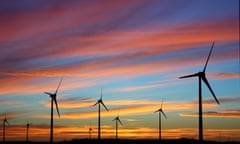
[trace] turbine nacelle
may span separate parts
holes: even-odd
[[[103,103],[102,99],[100,99],[96,102],[99,103]]]
[[[43,92],[48,95],[49,95],[50,98],[56,98],[57,94],[55,92],[54,94],[49,92]]]
[[[9,123],[7,119],[5,117],[3,121],[4,125],[6,122],[9,126]]]
[[[27,123],[26,125],[28,128],[31,124],[32,123]]]
[[[3,123],[5,126],[6,122],[9,126],[9,123],[6,117],[6,113],[5,116],[3,120]]]
[[[105,104],[104,103],[102,99],[102,88],[101,90],[101,94],[100,99],[96,100],[98,101],[92,106],[96,106],[97,104],[100,105],[102,104],[107,111],[109,111]]]
[[[89,128],[89,132],[92,132],[94,130],[91,128]]]
[[[160,109],[157,110],[153,113],[162,112],[163,111],[161,107]]]
[[[54,103],[55,103],[57,112],[58,114],[59,119],[60,117],[60,115],[58,106],[57,99],[56,99],[59,88],[62,82],[62,77],[59,83],[55,92],[56,93],[44,92],[44,93],[48,95],[49,95],[49,96]]]
[[[117,117],[116,117],[111,121],[118,121],[122,126],[123,124],[120,119],[118,115]]]
[[[166,119],[167,119],[167,117],[162,108],[159,109],[154,112],[155,113],[159,112],[159,114],[161,114],[161,112]]]
[[[203,81],[206,85],[210,91],[212,95],[217,103],[218,104],[220,104],[217,98],[216,97],[216,96],[209,83],[207,79],[204,70],[203,72],[199,72],[194,74],[186,75],[178,78],[181,78],[179,79],[194,77],[199,77],[200,80],[204,80]]]

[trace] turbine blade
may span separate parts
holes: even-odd
[[[118,120],[117,119],[117,117],[115,117],[112,121]]]
[[[209,89],[217,103],[218,104],[220,104],[218,100],[215,95],[215,94],[212,89],[208,81],[204,75],[202,78],[201,76],[202,79]]]
[[[9,126],[10,124],[6,118],[6,121],[5,121]]]
[[[119,118],[118,120],[121,125],[123,125],[123,124]]]
[[[99,103],[97,101],[93,106],[95,106]]]
[[[159,109],[155,111],[153,112],[156,113],[160,111],[160,109]]]
[[[109,110],[108,109],[102,101],[101,103],[108,112]]]
[[[161,111],[165,118],[167,119],[167,117],[163,111]]]
[[[52,93],[48,92],[43,92],[46,94],[50,96],[53,95]]]
[[[196,74],[187,75],[180,77],[179,78],[179,79],[186,78],[199,76],[199,73],[194,73]]]
[[[101,93],[100,100],[102,100],[102,94],[103,88],[101,88]]]
[[[56,98],[54,98],[54,103],[55,101],[56,109],[59,117],[60,119],[60,115],[58,106]]]
[[[207,60],[204,67],[203,72],[205,72],[207,67],[208,62],[212,52],[212,50],[214,46],[215,42],[214,43],[213,41],[212,46],[209,53]]]
[[[61,77],[60,81],[55,92],[56,95],[62,82],[62,79],[64,78]]]

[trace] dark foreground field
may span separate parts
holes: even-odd
[[[100,143],[105,144],[159,144],[160,142],[157,140],[124,140],[122,139],[117,141],[113,139],[105,139],[100,141],[102,142]],[[161,140],[161,144],[197,144],[198,142],[197,140],[187,139],[178,139],[176,140],[164,140],[162,142]],[[80,140],[65,141],[61,142],[55,142],[55,144],[97,144],[98,142],[98,141],[94,139],[93,140],[83,139],[82,139]],[[225,144],[240,144],[240,142],[219,142],[209,141],[205,141],[204,144],[220,144],[218,143]],[[16,142],[5,142],[5,144],[25,144],[27,143],[25,142],[18,142],[14,141]],[[49,143],[47,142],[30,142],[26,144],[47,144]]]

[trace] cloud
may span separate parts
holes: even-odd
[[[118,113],[122,116],[133,115],[142,115],[152,113],[160,107],[162,102],[160,101],[139,100],[114,100],[110,101],[104,101],[105,105],[108,107],[109,111],[102,110],[101,115],[103,117],[112,117]],[[165,101],[164,104],[164,110],[167,111],[176,111],[187,110],[191,110],[196,108],[196,102],[176,101]],[[61,119],[86,119],[90,118],[97,117],[98,113],[96,107],[96,111],[80,112],[77,111],[73,112],[66,112],[61,114]],[[82,101],[81,105],[69,105],[65,103],[64,102],[60,104],[60,102],[58,103],[60,108],[63,105],[64,108],[78,108],[82,106],[85,106],[85,108],[92,107],[92,106],[95,102]],[[204,103],[204,107],[209,108],[216,107],[217,105],[216,104],[208,103]],[[36,117],[46,118],[49,118],[49,115],[40,115]],[[46,102],[45,107],[50,107],[49,103]],[[118,106],[117,108],[115,107]]]
[[[197,51],[202,47],[206,47],[206,44],[209,43],[209,37],[213,37],[218,42],[220,46],[226,43],[231,43],[236,39],[230,34],[235,32],[235,20],[223,20],[220,22],[208,22],[197,25],[198,29],[191,23],[186,26],[175,27],[170,29],[163,29],[156,27],[152,27],[152,29],[134,29],[128,30],[120,29],[114,30],[106,34],[82,35],[78,36],[66,35],[59,37],[49,38],[51,42],[45,39],[33,45],[29,45],[20,40],[19,45],[25,48],[9,48],[2,53],[0,65],[2,68],[0,72],[2,76],[0,80],[0,85],[2,89],[1,94],[18,93],[25,93],[30,91],[33,93],[39,92],[39,89],[44,89],[51,84],[43,84],[37,80],[44,77],[54,78],[64,76],[70,79],[75,79],[70,81],[67,89],[73,89],[78,87],[86,87],[98,84],[97,80],[92,79],[105,78],[115,78],[111,80],[119,78],[131,78],[144,76],[159,73],[163,73],[175,71],[194,66],[200,64],[199,58],[206,54],[200,53],[194,53],[187,57],[180,52],[193,49]],[[228,49],[222,48],[215,55],[215,62],[220,62],[237,59],[236,54],[238,49]],[[128,91],[158,87],[158,85],[148,85],[146,86],[130,87],[124,90]],[[61,51],[51,43],[60,43],[64,42],[61,47]],[[159,59],[149,59],[154,56],[161,56]],[[162,55],[174,54],[166,58],[162,57]],[[72,82],[77,78],[79,81],[73,85]],[[41,47],[41,51],[37,54],[36,51]],[[84,46],[80,47],[81,43],[84,43]],[[193,35],[193,33],[198,33],[198,35]],[[11,52],[7,51],[11,49]]]
[[[19,105],[17,101],[11,100],[20,95],[44,95],[43,91],[54,91],[61,76],[65,77],[60,89],[60,94],[66,91],[106,84],[122,81],[148,77],[159,73],[166,77],[155,80],[164,79],[163,82],[143,83],[126,87],[120,87],[113,90],[129,92],[166,87],[180,84],[171,80],[180,77],[176,73],[181,73],[187,69],[202,65],[202,61],[208,52],[212,41],[216,41],[213,58],[210,63],[222,64],[226,62],[239,61],[238,39],[239,23],[234,14],[228,17],[230,12],[223,11],[215,17],[206,19],[205,11],[198,11],[189,15],[188,11],[191,6],[180,2],[170,4],[174,9],[169,9],[169,3],[162,1],[141,1],[133,0],[129,1],[105,1],[100,3],[95,1],[82,1],[60,2],[47,1],[29,2],[24,1],[13,3],[5,1],[1,3],[0,44],[1,49],[0,58],[0,96],[10,100],[1,100],[0,104],[4,106],[11,103]],[[115,115],[120,110],[123,115],[140,115],[154,112],[161,105],[161,101],[139,100],[114,100],[105,102],[111,108],[110,112],[103,111],[103,116],[108,117]],[[61,97],[58,102],[63,111],[63,119],[85,119],[97,116],[97,108],[89,112],[69,112],[73,109],[85,108],[91,105],[92,99],[77,98],[65,99]],[[78,134],[85,134],[85,129],[81,127],[56,127],[56,139],[71,138],[78,137]],[[191,110],[196,107],[197,102],[177,101],[169,101],[164,104],[164,109],[171,111]],[[155,137],[152,131],[157,129],[144,127],[127,130],[131,133],[121,133],[127,138],[136,138],[144,136]],[[32,127],[33,139],[39,140],[48,139],[49,135],[48,126]],[[230,74],[216,72],[211,76],[216,79],[236,79],[240,76],[234,73]],[[24,126],[21,130],[21,136],[14,133],[15,127],[13,126],[7,139],[24,138]],[[194,135],[192,129],[184,129],[189,133],[180,133],[183,131],[174,129],[171,136],[179,132],[176,137]],[[106,126],[105,136],[111,137],[113,132],[112,127]],[[216,103],[206,100],[204,102],[206,107],[211,108],[216,107]],[[220,102],[235,102],[239,99],[220,98]],[[40,99],[33,97],[30,101],[34,104]],[[45,110],[50,104],[44,101]],[[16,115],[10,113],[9,117]],[[12,94],[14,97],[7,97]]]
[[[64,99],[59,99],[58,102],[59,107],[62,109],[80,108],[89,107],[93,105],[95,101],[96,100],[94,100],[91,98],[85,98],[76,97],[72,98]],[[50,108],[50,103],[48,102],[43,102],[45,106]]]
[[[240,110],[223,110],[225,111],[217,112],[213,111],[211,112],[204,112],[203,115],[205,117],[214,117],[229,118],[239,118],[240,116]],[[198,113],[190,113],[186,114],[187,113],[183,114],[180,114],[180,116],[194,117],[198,117]]]
[[[240,98],[238,97],[233,97],[221,96],[223,97],[218,97],[218,99],[220,102],[221,103],[231,103],[240,102]],[[211,98],[207,98],[203,100],[203,103],[215,103],[217,102],[213,99]]]
[[[9,104],[13,105],[17,104],[21,104],[23,102],[16,100],[0,100],[0,104],[5,104],[9,105]]]
[[[24,113],[24,112],[17,111],[19,112],[16,111],[14,112],[7,112],[0,115],[0,118],[1,120],[5,118],[5,115],[8,120],[16,117]]]
[[[125,139],[158,139],[158,128],[145,127],[133,128],[125,127],[119,127],[118,133],[120,138]],[[55,126],[54,133],[55,131],[55,138],[54,136],[55,141],[60,141],[67,140],[88,138],[88,132],[89,126],[80,126],[82,127],[74,126],[72,127],[68,126]],[[162,135],[163,139],[171,139],[188,138],[193,139],[191,138],[198,139],[198,129],[192,128],[179,128],[177,129],[162,129]],[[222,139],[223,141],[227,141],[230,137],[232,140],[239,141],[239,137],[236,134],[240,132],[239,129],[204,129],[204,136],[206,140],[219,140],[219,133],[221,133]],[[29,131],[29,139],[32,141],[49,141],[49,126],[45,125],[37,125],[31,124]],[[18,141],[20,140],[24,141],[26,134],[26,125],[13,125],[7,127],[7,131],[6,140]],[[107,125],[102,125],[102,138],[115,138],[115,127]],[[97,126],[93,125],[92,127],[94,131],[92,134],[92,138],[97,138]]]
[[[15,93],[19,92],[23,93],[34,92],[40,92],[41,89],[45,91],[47,87],[52,87],[55,85],[52,80],[52,82],[46,81],[49,83],[44,83],[39,79],[46,77],[55,78],[59,76],[65,76],[69,84],[64,86],[64,89],[73,89],[79,87],[86,87],[95,85],[99,84],[97,78],[112,77],[116,77],[120,76],[123,78],[131,78],[158,73],[165,73],[170,71],[174,71],[188,67],[190,65],[195,65],[201,62],[196,60],[189,61],[185,56],[180,56],[172,58],[155,61],[142,62],[131,64],[126,63],[120,64],[122,57],[118,57],[121,59],[113,59],[110,63],[106,57],[103,61],[99,60],[90,61],[83,64],[79,63],[80,64],[74,63],[71,65],[67,64],[38,71],[26,72],[7,72],[0,72],[3,75],[5,75],[5,78],[0,80],[2,84],[2,94],[9,93]],[[161,86],[159,85],[155,85],[141,86],[133,88],[129,87],[127,91],[142,88],[151,88]],[[232,53],[236,53],[233,51],[229,53],[225,53],[225,58],[229,57],[230,59]],[[219,60],[222,59],[221,54],[216,56]],[[184,64],[183,66],[176,63],[176,61],[181,61],[182,64]],[[75,77],[81,78],[82,80],[76,81]],[[104,69],[101,68],[104,67]]]
[[[154,81],[140,85],[136,86],[130,86],[118,88],[114,88],[109,91],[114,92],[127,92],[138,91],[151,89],[162,88],[172,86],[179,85],[183,83],[179,81],[176,81],[176,78],[169,77],[167,80],[155,81]]]
[[[211,76],[213,78],[218,80],[219,79],[239,79],[240,77],[240,73],[211,73],[207,75]]]

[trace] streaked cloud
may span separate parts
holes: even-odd
[[[218,99],[220,102],[221,103],[235,103],[240,102],[240,97],[233,97],[221,96],[223,97],[218,97]],[[211,98],[207,98],[202,101],[205,103],[215,103],[217,102],[213,99]]]
[[[179,89],[184,83],[184,87],[190,86],[189,82],[175,80],[180,76],[189,72],[201,69],[211,46],[212,41],[216,42],[209,64],[213,66],[207,75],[214,80],[220,80],[229,82],[228,86],[234,87],[232,94],[221,91],[219,99],[220,103],[230,103],[235,105],[240,101],[238,97],[232,97],[237,95],[239,91],[235,87],[235,82],[240,78],[237,67],[239,60],[238,38],[239,26],[237,3],[221,1],[195,1],[172,2],[164,1],[133,0],[129,1],[73,1],[69,2],[61,1],[37,1],[31,2],[27,1],[15,2],[3,1],[0,6],[1,17],[0,30],[0,45],[1,49],[0,58],[0,92],[1,118],[3,118],[5,109],[8,118],[20,117],[18,124],[21,123],[21,114],[38,123],[44,122],[40,125],[30,125],[31,141],[49,140],[49,105],[48,96],[44,96],[43,91],[54,92],[61,77],[63,77],[63,82],[60,88],[58,99],[61,113],[61,121],[56,121],[54,132],[56,141],[68,139],[88,137],[88,126],[81,124],[72,127],[68,126],[68,121],[72,122],[78,119],[87,119],[97,117],[97,107],[92,107],[95,101],[90,95],[95,91],[95,87],[102,86],[110,87],[108,101],[104,103],[109,107],[110,112],[102,111],[102,117],[111,117],[119,113],[124,116],[136,115],[141,116],[154,112],[161,105],[161,101],[154,99],[156,97],[146,97],[142,100],[142,95],[154,95],[157,89],[160,95],[162,87],[171,101],[164,102],[164,110],[174,113],[186,113],[195,111],[198,102],[184,99],[180,99],[184,96],[185,89]],[[120,127],[120,137],[133,139],[144,138],[157,138],[157,128],[144,126],[154,122],[151,118],[148,122],[142,122],[142,125],[133,127]],[[203,101],[204,107],[212,110],[216,108],[232,110],[207,112],[206,115],[213,117],[221,116],[235,119],[239,114],[239,110],[232,105],[220,107],[215,103],[214,99],[207,99]],[[164,138],[197,138],[197,128],[175,128],[173,129],[163,129]],[[221,132],[226,140],[228,136],[239,141],[239,129],[205,129],[207,139],[217,139],[217,132]],[[7,140],[25,140],[25,125],[9,125],[7,129]],[[114,126],[103,125],[103,138],[110,138],[114,137]],[[116,93],[125,93],[124,97],[111,97]],[[133,124],[138,119],[130,118],[125,121]],[[170,93],[179,91],[179,97]],[[35,110],[30,116],[26,110]],[[86,97],[77,97],[81,91],[81,95]],[[182,121],[183,117],[175,121]],[[223,88],[219,83],[218,88]],[[95,139],[96,133],[92,133]],[[225,66],[230,68],[225,70]],[[150,92],[145,94],[145,90]],[[97,125],[92,127],[96,129]]]
[[[20,104],[21,102],[22,101],[14,100],[0,100],[0,104],[12,104],[12,105],[16,104]]]
[[[215,79],[239,79],[240,77],[240,73],[211,73],[208,75]]]
[[[65,109],[78,108],[82,108],[92,106],[94,103],[96,101],[91,98],[87,98],[73,97],[75,98],[64,99],[60,99],[58,102],[60,108],[61,106],[61,109]],[[48,102],[43,102],[46,107],[50,107],[50,103]]]
[[[1,121],[3,119],[6,117],[8,120],[9,122],[9,119],[15,118],[16,117],[24,113],[25,112],[12,111],[14,112],[10,112],[2,113],[0,116]]]
[[[158,139],[158,128],[143,127],[135,128],[119,127],[119,137],[127,139]],[[55,126],[55,141],[70,140],[77,137],[80,138],[88,138],[88,132],[89,126],[75,127],[59,126]],[[198,139],[198,129],[192,128],[180,128],[176,129],[162,129],[162,135],[163,139],[173,139],[186,138],[193,139],[191,138]],[[230,137],[232,141],[233,140],[239,140],[237,133],[239,133],[239,129],[204,129],[204,136],[206,140],[219,140],[219,135],[220,133],[223,141],[227,141]],[[46,125],[37,125],[31,124],[29,131],[29,139],[32,141],[49,141],[49,127]],[[10,139],[14,141],[25,140],[26,130],[26,125],[13,125],[7,127],[7,131],[6,140],[10,140]],[[115,138],[115,128],[112,126],[104,125],[100,128],[102,128],[102,138]],[[92,135],[93,138],[97,138],[97,132],[93,132]],[[92,126],[93,130],[97,130],[97,126]]]
[[[223,110],[225,111],[215,112],[216,111],[208,112],[204,112],[203,115],[205,117],[214,117],[229,118],[239,118],[240,116],[240,110]],[[190,113],[186,114],[187,113],[183,114],[180,114],[180,116],[196,117],[198,117],[198,113]]]
[[[117,100],[113,101],[107,101],[103,102],[108,106],[110,112],[102,110],[101,115],[103,117],[111,117],[119,113],[123,116],[130,115],[134,115],[147,114],[152,113],[160,107],[162,102],[160,101],[139,100]],[[190,110],[194,109],[196,107],[196,103],[194,102],[179,101],[167,102],[168,101],[164,102],[164,109],[168,111],[173,111]],[[61,113],[61,118],[64,119],[85,119],[90,118],[97,117],[98,113],[96,108],[96,111],[82,112],[66,112],[62,114]],[[79,104],[74,107],[74,105],[72,105],[68,106],[68,104],[62,103],[63,104],[58,103],[61,108],[62,104],[65,108],[76,108],[81,107]],[[209,108],[216,107],[217,105],[216,104],[208,103],[204,103],[204,107]],[[86,105],[88,107],[92,106],[94,103],[85,102],[85,104],[83,100],[82,105]],[[49,118],[49,115],[41,115],[37,117],[45,118]],[[50,107],[48,103],[47,102],[45,106]],[[110,108],[113,106],[119,106],[116,108]]]

